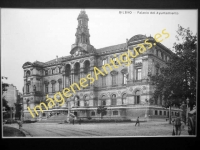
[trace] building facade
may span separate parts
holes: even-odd
[[[97,119],[101,116],[97,112],[97,106],[105,106],[107,109],[107,114],[102,118],[107,119],[115,118],[122,119],[134,119],[139,116],[141,118],[166,118],[168,114],[168,110],[162,107],[163,103],[161,95],[158,99],[152,99],[154,88],[150,80],[150,76],[160,72],[160,68],[165,67],[171,56],[172,52],[162,44],[155,41],[153,37],[148,37],[144,35],[136,35],[131,38],[125,43],[120,44],[99,49],[95,49],[90,42],[90,36],[88,26],[89,19],[85,11],[81,11],[77,19],[78,21],[78,25],[75,37],[75,42],[71,47],[70,55],[69,56],[57,58],[47,62],[42,62],[36,61],[32,63],[27,61],[23,66],[24,72],[24,93],[23,97],[24,119],[30,120],[47,119],[50,114],[58,112],[66,115],[70,112],[79,117],[86,119],[88,118]],[[95,80],[93,84],[87,81],[88,85],[86,88],[80,87],[80,89],[77,88],[75,93],[71,92],[72,96],[69,98],[65,98],[65,104],[61,106],[57,105],[52,108],[40,113],[37,117],[33,118],[27,108],[28,106],[32,111],[35,106],[46,101],[47,95],[52,98],[56,92],[61,91],[74,83],[79,83],[80,78],[84,78],[91,73],[91,77],[95,78],[94,67],[100,68],[101,71],[105,73],[105,76],[99,75],[97,80]],[[127,53],[128,49],[132,49],[139,44],[144,43],[147,38],[149,43],[155,43],[156,45],[142,53],[137,52],[140,54],[135,58],[130,58],[130,65],[127,65],[127,56],[122,54]],[[112,69],[109,70],[109,66],[107,66],[107,74],[101,67],[109,63]],[[174,114],[181,111],[179,109],[173,108],[171,109]],[[122,60],[120,64],[118,62],[121,56]],[[115,63],[110,63],[112,61]]]

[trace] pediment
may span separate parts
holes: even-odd
[[[78,46],[74,47],[70,52],[70,54],[73,54],[71,55],[75,54],[76,51],[87,53],[82,47]]]
[[[33,64],[31,62],[27,62],[23,64],[23,67],[28,66]]]
[[[128,43],[140,40],[148,38],[144,35],[139,34],[134,36],[128,41]]]

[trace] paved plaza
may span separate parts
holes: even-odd
[[[73,125],[74,124],[69,124],[47,123],[37,123],[23,124],[22,130],[25,134],[26,132],[26,137],[87,137],[118,136],[172,136],[172,134],[173,126],[171,125],[167,122],[142,122],[139,126],[135,126],[135,125],[134,121],[133,123],[106,123],[80,124],[82,125],[77,124]],[[185,127],[181,132],[181,136],[188,136],[187,127],[186,125]],[[17,124],[7,124],[4,126],[10,126],[15,128],[19,128]]]

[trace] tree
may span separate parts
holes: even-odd
[[[100,114],[101,114],[101,120],[103,116],[106,115],[106,110],[108,109],[103,106],[99,106],[97,109],[97,113]]]
[[[177,43],[174,43],[174,53],[171,58],[169,62],[167,63],[167,67],[163,68],[160,69],[161,73],[153,76],[151,76],[151,79],[155,88],[155,93],[154,91],[153,98],[155,99],[160,95],[162,95],[165,103],[165,107],[170,108],[174,105],[178,107],[189,98],[189,105],[192,107],[196,101],[196,77],[197,67],[196,63],[197,45],[197,35],[193,35],[189,28],[186,29],[179,25],[178,24],[177,37],[176,35],[177,41]],[[171,116],[170,118],[170,124],[171,122]]]
[[[3,103],[3,108],[4,106],[6,111],[11,109],[10,108],[8,105],[8,102],[5,98],[5,97],[4,95],[2,99]]]

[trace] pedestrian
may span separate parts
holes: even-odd
[[[81,125],[81,117],[79,120],[79,125]]]
[[[175,127],[175,135],[180,135],[181,133],[181,118],[180,118],[178,113],[177,112],[176,117],[172,122],[174,123]]]
[[[139,116],[136,121],[135,127],[138,123],[138,127],[140,125],[139,118]]]
[[[17,122],[19,126],[19,128],[20,130],[22,126],[22,122],[20,121]]]

